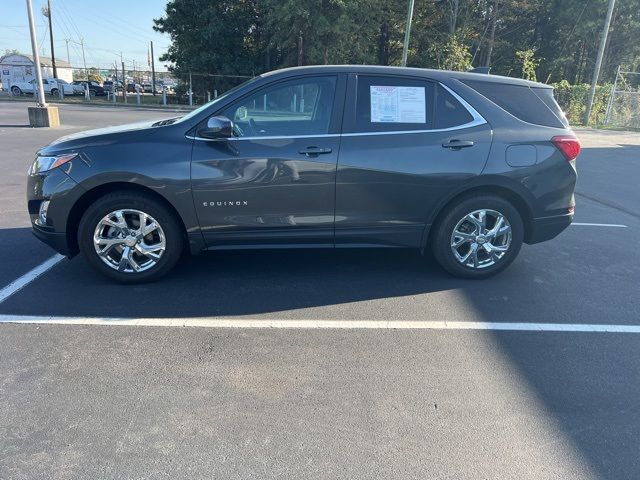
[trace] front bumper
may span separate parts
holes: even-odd
[[[34,236],[61,254],[68,256],[72,254],[67,233],[67,224],[72,207],[85,190],[67,175],[63,169],[70,169],[72,161],[60,168],[37,174],[28,176],[27,183],[27,203]],[[39,210],[43,202],[49,200],[46,218],[46,223],[42,224],[39,218]]]
[[[531,244],[542,242],[554,238],[567,228],[572,222],[574,217],[574,213],[567,213],[567,214],[538,218],[532,220],[525,242]]]
[[[46,230],[36,224],[32,223],[32,232],[36,238],[52,248],[57,252],[68,257],[71,254],[67,237],[66,232],[55,232],[51,230]]]

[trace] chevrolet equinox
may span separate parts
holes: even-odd
[[[169,272],[185,251],[258,248],[381,247],[429,248],[443,268],[457,277],[484,278],[503,270],[515,259],[522,245],[552,239],[572,223],[574,210],[575,160],[581,148],[548,85],[495,75],[378,66],[318,66],[284,69],[256,77],[182,117],[93,130],[64,137],[39,150],[28,174],[28,207],[35,236],[69,258],[80,252],[95,269],[120,282],[152,281]]]

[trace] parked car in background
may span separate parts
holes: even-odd
[[[504,270],[516,257],[523,243],[538,243],[555,237],[572,223],[575,208],[576,160],[581,146],[553,96],[553,89],[545,84],[501,76],[411,68],[346,65],[289,68],[256,77],[184,116],[83,132],[61,138],[38,152],[28,175],[27,204],[35,236],[69,257],[81,251],[89,264],[113,279],[126,283],[154,280],[169,272],[187,250],[194,254],[204,250],[288,247],[377,247],[430,249],[444,270],[463,278],[485,278]]]
[[[142,86],[144,93],[154,93],[154,90],[151,83],[143,83]],[[157,94],[162,93],[163,89],[163,85],[160,83],[156,82],[155,87],[155,93]]]
[[[78,89],[73,85],[69,84],[63,80],[52,78],[43,78],[43,86],[45,94],[58,95],[61,88],[65,96],[66,95],[73,95],[78,94]],[[36,81],[35,79],[28,82],[13,82],[11,88],[11,92],[14,96],[18,96],[22,94],[33,94],[36,87]]]
[[[71,95],[83,95],[84,93],[84,86],[70,84],[66,81],[61,79],[57,79],[57,82],[62,85],[64,85],[63,90],[65,95],[69,95],[69,90],[70,88],[72,92]]]
[[[90,81],[88,85],[89,85],[90,96],[102,96],[106,95],[106,91],[101,85],[94,81]],[[75,85],[79,85],[83,86],[87,85],[87,81],[76,80],[72,83]]]
[[[141,85],[137,83],[129,83],[128,82],[126,90],[128,94],[129,93],[143,92],[143,89]]]
[[[173,95],[175,92],[175,85],[173,84],[161,84],[163,83],[159,84],[161,89],[166,89],[167,93],[168,94]]]
[[[123,88],[122,82],[118,81],[110,81],[108,80],[103,82],[103,87],[105,91],[106,92],[111,92],[109,93],[117,92],[115,93],[120,92],[124,89]]]

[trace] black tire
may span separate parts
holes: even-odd
[[[59,92],[59,90],[55,88],[51,90],[51,95],[53,96],[57,96]]]
[[[486,194],[464,198],[449,207],[439,218],[435,225],[431,235],[431,248],[437,262],[449,273],[458,277],[472,279],[480,279],[492,276],[507,268],[517,256],[522,245],[524,236],[524,228],[522,219],[517,209],[508,201],[500,197]],[[482,209],[498,212],[504,216],[511,228],[511,236],[507,251],[497,260],[488,258],[489,254],[482,250],[481,244],[476,241],[469,241],[469,249],[474,243],[488,265],[482,268],[465,265],[456,257],[452,247],[452,238],[454,230],[460,221],[467,215]],[[464,258],[464,245],[459,253]],[[506,242],[505,237],[500,237],[501,240]],[[469,227],[463,223],[463,227]],[[482,238],[480,242],[486,241]]]
[[[119,282],[128,284],[150,282],[157,280],[167,274],[177,263],[184,251],[185,243],[185,237],[183,229],[174,213],[157,200],[145,194],[134,192],[121,191],[108,194],[93,202],[83,215],[78,228],[78,244],[81,252],[91,266],[104,275]],[[108,265],[97,252],[93,242],[94,234],[99,222],[110,213],[119,210],[136,210],[146,213],[159,224],[164,235],[165,248],[158,261],[146,270],[137,272],[127,272],[119,271]]]
[[[22,94],[22,92],[20,88],[16,86],[13,86],[11,89],[11,91],[14,96],[18,96]]]

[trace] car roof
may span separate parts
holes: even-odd
[[[373,74],[419,76],[439,81],[445,81],[451,79],[497,83],[543,88],[553,88],[550,86],[542,83],[530,81],[518,78],[478,73],[465,72],[407,67],[364,65],[319,65],[313,66],[291,67],[273,71],[262,74],[261,77],[282,76],[287,76],[297,73],[313,74],[340,73]]]

